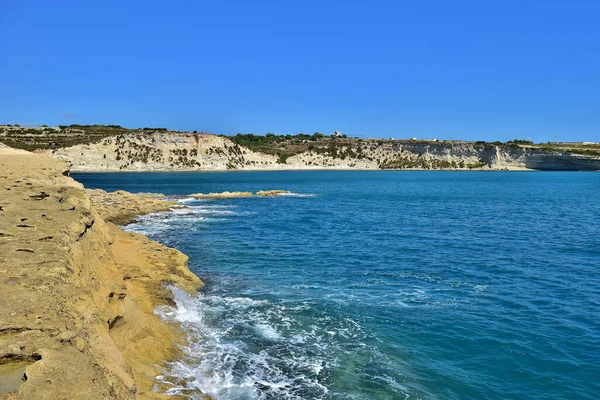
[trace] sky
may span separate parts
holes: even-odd
[[[600,141],[600,1],[596,0],[463,0],[329,1],[325,0],[227,1],[94,1],[0,0],[0,122],[25,125],[92,124],[117,124],[127,127],[155,127],[226,134],[274,132],[280,134],[342,131],[350,136],[479,140]]]

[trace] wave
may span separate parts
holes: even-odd
[[[188,394],[191,388],[210,395],[216,399],[326,399],[329,393],[327,378],[333,370],[340,366],[340,360],[335,357],[354,348],[364,346],[360,341],[365,335],[357,322],[344,319],[333,321],[328,317],[321,320],[312,315],[310,324],[300,323],[297,317],[307,313],[303,307],[297,310],[264,300],[256,300],[244,297],[230,297],[200,294],[190,296],[177,288],[173,289],[177,307],[163,306],[157,309],[157,314],[165,320],[180,323],[189,336],[184,359],[169,363],[167,368],[158,379],[169,386],[168,394]],[[343,342],[348,348],[342,351]]]
[[[186,197],[188,198],[179,199],[175,200],[179,203],[184,203],[182,204],[197,202],[198,200],[192,197]]]
[[[317,194],[312,194],[308,193],[308,194],[299,193],[295,193],[291,192],[293,193],[282,193],[278,194],[278,196],[285,197],[315,197],[316,195]]]
[[[243,212],[236,211],[237,206],[233,205],[229,205],[207,204],[202,201],[183,199],[179,202],[187,205],[182,208],[174,208],[169,211],[164,211],[147,214],[137,217],[135,221],[124,227],[125,230],[142,234],[147,235],[152,237],[165,232],[177,225],[191,230],[199,228],[201,223],[209,223],[217,221],[221,221],[226,218],[254,214],[254,212],[247,211]]]
[[[192,206],[187,208],[179,209],[173,209],[171,213],[174,215],[184,216],[186,215],[190,216],[191,215],[202,215],[206,214],[215,215],[237,215],[241,214],[230,210],[225,210],[217,208],[209,207],[200,207],[196,206],[196,207]]]

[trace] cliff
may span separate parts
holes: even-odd
[[[255,142],[236,142],[236,137],[230,138],[215,135],[174,132],[138,132],[106,137],[96,143],[83,144],[52,150],[52,155],[71,164],[73,171],[178,171],[238,169],[244,170],[293,169],[452,169],[525,170],[529,169],[546,170],[600,170],[600,152],[594,150],[576,151],[570,148],[554,148],[539,146],[501,145],[485,143],[333,138],[329,137],[320,137],[313,139],[276,139],[270,147],[262,144],[261,139]]]
[[[153,392],[154,380],[165,360],[175,359],[179,353],[177,345],[183,338],[177,326],[166,324],[153,314],[156,306],[173,302],[170,292],[163,286],[166,282],[192,293],[203,284],[187,268],[187,256],[135,233],[127,233],[105,219],[119,220],[138,212],[148,212],[166,207],[165,202],[147,197],[137,197],[125,192],[108,194],[96,191],[89,193],[78,183],[68,177],[67,165],[49,157],[0,147],[0,306],[0,399],[147,399],[172,398]],[[119,197],[126,199],[129,205],[115,208]]]
[[[157,171],[180,170],[221,170],[241,168],[273,168],[277,163],[277,157],[266,154],[258,153],[232,143],[229,139],[215,135],[203,134],[169,133],[153,132],[155,133],[138,133],[114,136],[104,139],[97,143],[79,145],[52,151],[53,156],[69,162],[72,166],[73,171]]]

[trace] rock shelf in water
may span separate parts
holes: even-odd
[[[210,193],[206,194],[200,193],[192,194],[189,196],[198,199],[216,199],[239,198],[245,198],[258,196],[259,197],[273,197],[281,195],[290,194],[290,191],[282,190],[267,190],[265,191],[259,191],[255,193],[249,192],[243,192],[237,191],[231,192],[227,191],[219,193]]]

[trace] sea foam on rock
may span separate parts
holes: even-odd
[[[257,196],[262,197],[272,197],[286,194],[290,194],[291,192],[284,190],[263,190],[253,193],[248,191],[244,192],[231,192],[227,191],[219,193],[209,193],[207,194],[199,193],[188,195],[191,197],[197,199],[215,199],[238,198],[245,198]]]

